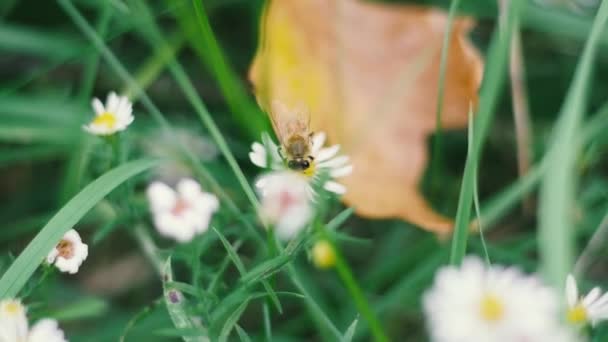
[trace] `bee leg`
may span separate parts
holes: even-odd
[[[309,154],[308,158],[312,163],[314,161],[314,157],[310,155]]]

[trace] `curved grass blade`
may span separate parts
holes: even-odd
[[[174,325],[178,330],[189,331],[199,331],[203,334],[204,328],[196,323],[195,322],[186,311],[185,300],[182,294],[170,286],[173,281],[173,275],[171,265],[171,259],[169,258],[165,263],[163,270],[163,294],[170,317]],[[206,336],[182,336],[183,340],[187,342],[208,342],[209,338]]]
[[[219,342],[227,342],[230,334],[233,328],[234,328],[244,311],[247,307],[249,303],[249,299],[246,299],[233,313],[229,318],[227,318],[225,323],[221,331],[219,338]]]
[[[483,85],[480,95],[479,111],[473,126],[475,130],[472,142],[471,153],[468,153],[460,191],[458,208],[455,223],[455,231],[452,241],[450,259],[450,264],[460,264],[466,252],[466,249],[473,196],[473,185],[476,168],[477,169],[486,135],[494,114],[494,109],[504,82],[506,68],[509,55],[509,49],[513,28],[517,25],[524,1],[514,0],[510,2],[507,20],[503,28],[496,31],[490,48],[488,61],[484,75]]]
[[[64,206],[60,209],[42,229],[13,263],[0,279],[0,298],[14,297],[25,284],[53,247],[58,243],[65,233],[75,225],[87,212],[113,190],[130,178],[158,164],[158,160],[145,159],[124,164],[109,171],[91,183],[75,196]]]
[[[587,105],[587,98],[594,60],[603,31],[608,21],[608,1],[603,1],[598,11],[589,37],[577,66],[573,81],[567,94],[554,130],[553,140],[547,154],[550,165],[540,187],[539,223],[538,232],[539,248],[542,270],[549,283],[562,290],[564,281],[574,262],[574,245],[572,209],[574,203],[577,177],[576,172],[576,164],[579,157],[581,141],[577,136]]]

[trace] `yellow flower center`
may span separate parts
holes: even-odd
[[[71,259],[74,255],[74,246],[72,242],[68,240],[63,239],[57,244],[56,248],[58,252],[59,256],[60,256],[66,259]]]
[[[19,314],[22,310],[22,306],[19,302],[15,301],[10,301],[4,305],[4,310],[7,314],[11,315],[15,315]]]
[[[311,160],[310,165],[307,169],[306,169],[301,172],[305,175],[305,176],[310,177],[314,176],[316,170],[316,166],[313,160],[312,162]]]
[[[568,309],[566,316],[567,321],[573,324],[579,324],[587,322],[588,318],[587,312],[583,305],[582,306],[580,303],[573,307]]]
[[[312,256],[313,262],[316,267],[323,269],[331,268],[335,265],[336,257],[335,253],[330,243],[324,240],[319,240],[321,241],[316,242],[312,250]]]
[[[504,306],[499,298],[491,294],[486,294],[482,299],[480,305],[480,314],[483,319],[489,322],[495,322],[500,320],[504,315]]]
[[[107,112],[97,115],[94,119],[92,123],[94,125],[101,125],[106,126],[106,127],[111,129],[112,128],[116,125],[117,120],[114,114]]]

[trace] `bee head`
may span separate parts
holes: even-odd
[[[297,159],[293,159],[288,161],[288,168],[289,168],[296,171],[303,171],[309,168],[310,167],[310,163],[307,159],[299,158]]]

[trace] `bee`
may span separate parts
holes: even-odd
[[[287,168],[307,174],[314,172],[314,158],[311,154],[312,148],[312,140],[313,132],[310,131],[310,115],[308,111],[302,107],[289,109],[282,103],[278,101],[273,101],[271,110],[269,115],[275,132],[280,142],[279,153],[282,158],[286,160]]]

